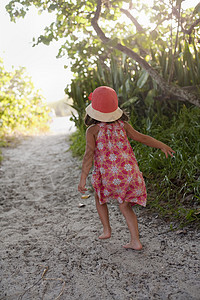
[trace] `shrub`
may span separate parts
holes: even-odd
[[[150,123],[148,119],[144,120],[140,130],[142,132],[152,136],[171,146],[176,152],[173,158],[166,159],[163,153],[158,149],[154,149],[132,141],[131,142],[141,170],[146,180],[147,187],[149,194],[149,198],[148,205],[161,213],[161,215],[180,222],[180,225],[184,225],[194,221],[198,221],[199,217],[200,191],[200,119],[200,109],[196,107],[186,108],[184,105],[179,114],[175,115],[162,126],[158,125],[156,118]],[[134,127],[134,120],[131,119],[132,124]]]
[[[21,131],[34,129],[45,130],[48,128],[49,114],[49,110],[43,101],[43,98],[37,90],[35,90],[33,84],[28,76],[26,75],[25,68],[19,67],[21,68],[11,71],[13,72],[7,72],[4,68],[3,63],[0,59],[0,134],[3,135],[10,134],[16,131]]]

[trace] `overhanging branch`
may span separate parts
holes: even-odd
[[[136,28],[137,32],[143,33],[141,32],[145,33],[145,29],[141,26],[135,17],[133,17],[133,16],[128,10],[121,8],[120,7],[120,11],[124,14],[129,18]],[[146,50],[142,48],[140,44],[138,43],[137,39],[135,39],[135,43],[139,49],[142,56],[146,56],[147,54]],[[115,7],[114,5],[113,7]]]
[[[132,22],[135,26],[138,32],[145,31],[141,25],[139,23],[136,18],[134,18],[130,12],[128,10],[121,8],[120,11],[126,15]]]
[[[172,85],[167,83],[159,73],[141,57],[135,52],[127,47],[122,45],[121,43],[116,43],[118,44],[111,46],[114,48],[120,51],[139,63],[140,66],[146,70],[149,74],[157,83],[160,87],[163,92],[167,94],[177,98],[181,101],[187,101],[195,105],[200,107],[200,100],[198,96],[183,89],[177,86]],[[98,21],[100,16],[101,10],[102,1],[98,0],[97,3],[97,8],[94,17],[91,21],[92,26],[103,43],[107,44],[109,43],[110,44],[112,40],[106,36],[100,27],[99,28]]]

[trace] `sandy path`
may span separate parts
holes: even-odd
[[[90,198],[81,201],[77,189],[77,185],[80,173],[80,162],[73,158],[70,152],[66,152],[68,145],[66,135],[58,134],[26,138],[15,148],[3,149],[6,159],[0,168],[1,226],[0,238],[1,274],[0,299],[37,299],[55,299],[62,292],[58,299],[65,300],[88,300],[92,299],[101,300],[117,299],[122,300],[172,299],[189,300],[200,299],[198,272],[199,247],[198,232],[187,231],[187,234],[178,234],[174,232],[169,232],[169,226],[154,216],[146,216],[145,209],[137,211],[141,238],[144,248],[143,252],[137,252],[123,249],[121,245],[128,241],[128,232],[124,221],[115,203],[109,203],[111,223],[114,232],[110,240],[101,241],[97,238],[101,228],[95,208],[93,194]],[[86,203],[84,207],[78,207],[80,201]],[[43,271],[48,265],[48,270],[42,279]]]

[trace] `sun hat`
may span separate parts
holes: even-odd
[[[123,112],[118,106],[118,98],[116,92],[111,88],[107,86],[100,86],[94,90],[94,92],[89,95],[89,99],[92,103],[87,106],[86,109],[86,113],[92,118],[99,121],[104,122],[111,122],[115,121],[121,117],[123,113]]]

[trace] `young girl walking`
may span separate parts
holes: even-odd
[[[86,135],[86,147],[83,159],[81,176],[78,189],[81,193],[85,193],[86,189],[86,180],[94,160],[94,169],[92,175],[92,183],[95,193],[96,208],[103,226],[103,233],[98,237],[101,239],[106,239],[111,237],[111,229],[107,204],[108,200],[115,199],[118,201],[120,210],[126,220],[130,233],[130,242],[123,247],[126,248],[131,248],[135,250],[141,250],[142,246],[139,237],[137,218],[132,208],[133,205],[138,204],[142,206],[146,206],[146,197],[147,199],[146,189],[143,177],[140,171],[133,151],[127,137],[142,143],[148,146],[161,149],[165,154],[166,158],[173,155],[174,151],[167,145],[147,135],[142,134],[137,131],[127,122],[128,118],[118,106],[118,98],[116,93],[112,88],[105,86],[100,86],[93,91],[89,97],[91,104],[86,107],[86,114],[85,121],[86,125],[91,125],[87,128]]]

